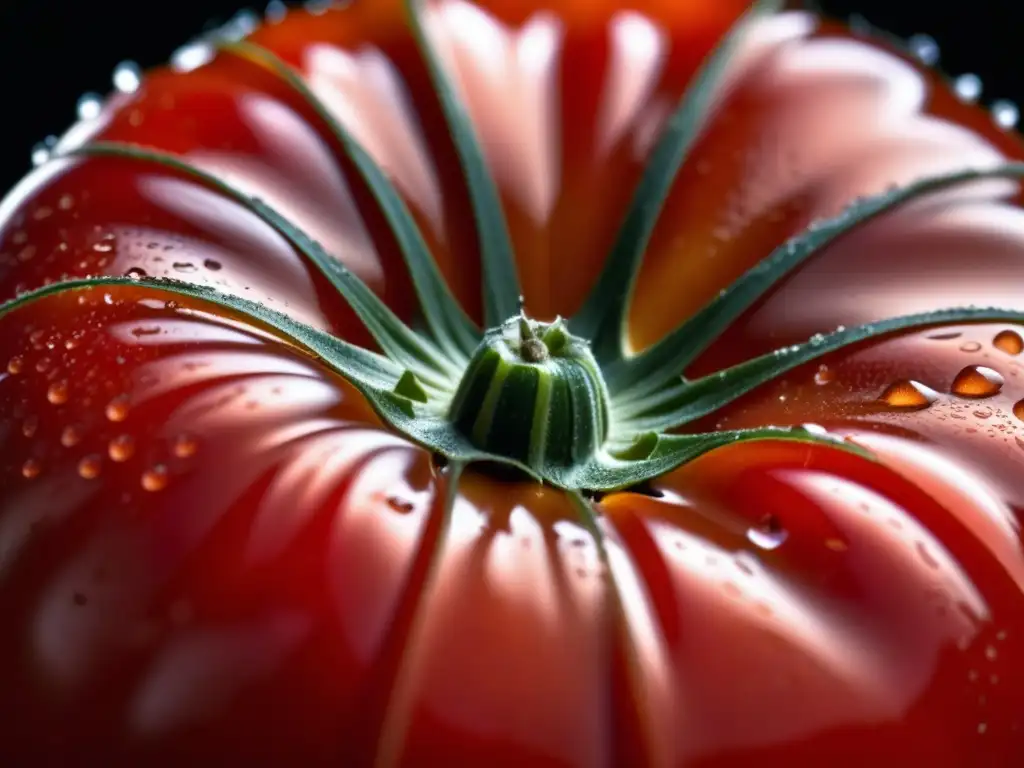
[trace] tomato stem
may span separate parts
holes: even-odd
[[[548,467],[576,467],[590,460],[603,445],[608,433],[608,393],[599,368],[586,341],[569,335],[561,319],[549,324],[535,322],[521,313],[487,334],[468,365],[449,410],[449,421],[478,448],[521,462],[542,472]]]

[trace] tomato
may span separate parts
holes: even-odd
[[[545,765],[614,766],[1018,765],[1024,760],[1024,331],[1022,198],[1014,174],[948,185],[858,222],[765,289],[671,377],[717,398],[715,372],[798,347],[801,361],[658,433],[656,447],[615,461],[653,461],[694,435],[757,435],[702,448],[632,482],[565,482],[487,461],[454,461],[412,428],[448,379],[396,385],[410,418],[388,410],[325,352],[332,338],[396,360],[396,351],[293,234],[302,231],[418,333],[423,324],[420,287],[403,260],[404,236],[365,167],[382,170],[459,303],[477,326],[490,325],[485,250],[496,242],[481,211],[493,182],[527,313],[547,324],[586,308],[647,173],[659,173],[659,140],[715,50],[726,63],[703,108],[704,121],[662,198],[637,277],[599,295],[625,311],[631,355],[640,358],[788,240],[813,231],[855,201],[947,173],[1024,159],[1022,140],[899,49],[803,11],[752,16],[741,0],[431,0],[420,10],[447,92],[398,0],[359,0],[343,7],[296,9],[255,29],[244,48],[194,45],[78,125],[0,207],[0,337],[0,752],[9,765]],[[823,335],[916,314],[933,318],[813,353]],[[637,407],[612,395],[611,423],[648,424],[645,376],[633,375]],[[81,150],[98,143],[139,146],[157,156]],[[930,314],[966,306],[999,307],[1004,314]],[[448,356],[457,381],[469,350]],[[473,127],[468,146],[457,133],[459,115]],[[490,415],[521,417],[518,404]]]

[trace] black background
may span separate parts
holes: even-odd
[[[0,138],[0,191],[5,190],[28,169],[31,147],[48,135],[62,133],[73,120],[77,98],[86,91],[108,92],[112,68],[127,58],[148,67],[164,62],[174,49],[213,23],[224,21],[243,6],[244,0],[180,0],[176,2],[142,2],[138,0],[0,0]],[[905,38],[917,33],[926,33],[937,39],[942,52],[940,68],[950,74],[977,73],[985,83],[985,101],[1006,97],[1024,105],[1024,11],[1019,0],[973,0],[967,2],[928,0],[817,0],[825,10],[842,16],[857,12],[873,24]]]

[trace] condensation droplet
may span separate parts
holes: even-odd
[[[1016,417],[1022,421],[1024,421],[1024,400],[1020,400],[1015,404],[1013,408],[1013,412]]]
[[[24,361],[22,357],[18,356],[14,356],[8,361],[7,368],[7,372],[11,375],[19,375],[24,369]]]
[[[77,113],[79,120],[85,121],[92,120],[98,117],[102,110],[102,97],[94,93],[88,93],[79,98],[77,105]]]
[[[29,459],[23,463],[21,472],[24,478],[31,479],[38,477],[42,470],[40,462],[34,459]]]
[[[222,264],[216,260],[210,259],[204,260],[204,267],[211,271],[218,271],[222,269]]]
[[[1019,108],[1013,102],[1003,99],[994,101],[991,108],[993,118],[996,124],[1002,129],[1009,130],[1015,127],[1019,121],[1020,117]]]
[[[906,410],[920,410],[928,408],[939,398],[938,393],[921,383],[913,380],[901,380],[890,385],[882,394],[879,399],[890,407]]]
[[[95,455],[91,455],[82,459],[78,465],[78,473],[81,478],[89,480],[97,478],[100,474],[102,469],[102,463],[100,457]]]
[[[135,449],[135,442],[133,437],[129,435],[121,435],[111,440],[108,446],[108,454],[113,461],[121,463],[127,461],[134,455]]]
[[[30,416],[23,421],[22,428],[22,433],[24,437],[29,438],[33,437],[36,433],[38,429],[38,418],[34,416]]]
[[[993,346],[1006,354],[1017,356],[1024,352],[1024,338],[1014,331],[1007,330],[998,334],[993,340]]]
[[[788,537],[788,533],[775,515],[765,515],[757,525],[747,529],[747,539],[760,548],[770,551],[776,549],[783,544]]]
[[[193,273],[197,271],[197,267],[193,264],[189,262],[174,262],[171,267],[176,271],[183,273]]]
[[[912,54],[925,65],[930,67],[934,66],[939,62],[940,54],[940,50],[937,41],[929,35],[925,34],[917,34],[910,37],[908,41],[908,47]]]
[[[142,79],[142,71],[137,63],[129,61],[119,63],[113,73],[112,81],[114,86],[119,92],[128,94],[136,92],[141,85]]]
[[[966,367],[957,374],[952,386],[953,394],[965,398],[984,398],[991,397],[999,393],[1002,388],[1004,381],[1003,377],[996,371],[988,367],[972,365]]]
[[[62,445],[67,448],[73,447],[79,443],[82,437],[80,428],[76,426],[67,426],[62,431],[60,440]]]
[[[141,484],[144,490],[151,492],[158,492],[164,490],[168,483],[168,473],[167,468],[163,465],[158,465],[145,471],[141,478]]]
[[[123,396],[119,396],[106,405],[105,414],[107,419],[112,422],[123,422],[128,416],[129,410],[127,397]]]
[[[386,500],[390,508],[397,512],[405,514],[413,511],[415,507],[413,503],[404,499],[395,496],[391,496]]]
[[[173,443],[172,449],[175,456],[182,459],[189,458],[195,455],[198,449],[198,441],[192,436],[183,434],[176,437]]]
[[[979,342],[974,341],[970,341],[964,343],[959,347],[960,351],[971,353],[977,352],[981,350],[982,346]]]
[[[814,380],[817,385],[822,386],[826,385],[835,380],[835,374],[827,365],[821,364],[815,374]]]
[[[975,102],[981,97],[983,85],[980,77],[972,73],[969,73],[958,76],[954,82],[954,90],[958,98],[966,102]]]
[[[125,276],[132,280],[140,280],[146,277],[148,275],[144,269],[137,267],[132,267],[125,272]]]
[[[47,391],[47,398],[50,403],[54,405],[61,405],[67,402],[69,395],[69,391],[68,382],[61,380],[50,385]]]

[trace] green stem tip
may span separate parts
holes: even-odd
[[[608,393],[598,366],[586,342],[570,335],[561,319],[549,324],[535,322],[521,314],[487,333],[472,358],[460,383],[449,412],[449,421],[478,448],[522,462],[534,469],[575,466],[591,458],[603,445],[608,433]]]

